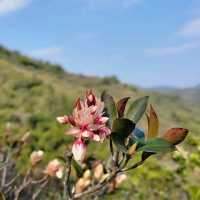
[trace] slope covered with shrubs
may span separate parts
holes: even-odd
[[[86,89],[90,88],[95,89],[99,95],[104,89],[111,93],[117,100],[122,96],[129,96],[134,99],[147,94],[147,92],[142,90],[134,86],[121,83],[116,77],[107,77],[103,78],[78,75],[73,74],[63,70],[59,65],[54,65],[47,62],[38,61],[22,55],[17,52],[13,52],[3,47],[0,47],[0,130],[1,137],[7,126],[12,128],[13,139],[29,131],[32,135],[31,140],[24,150],[22,158],[19,164],[20,169],[26,168],[28,164],[27,160],[31,152],[36,149],[43,149],[47,154],[46,161],[58,154],[63,152],[72,138],[63,135],[65,128],[59,126],[55,119],[58,116],[71,112],[73,102],[77,96],[84,93]],[[199,168],[200,152],[200,146],[198,133],[200,129],[200,109],[197,104],[190,104],[176,94],[170,95],[163,95],[153,92],[148,92],[150,96],[150,101],[154,104],[156,109],[160,116],[161,130],[161,134],[168,125],[187,127],[190,131],[190,135],[187,140],[182,153],[176,153],[168,156],[173,156],[174,161],[170,161],[161,157],[149,159],[146,166],[137,169],[122,189],[115,193],[109,195],[108,199],[117,199],[120,197],[127,199],[132,199],[133,194],[135,199],[188,199],[192,199],[196,200],[200,198],[200,191],[198,186],[200,174]],[[104,158],[107,152],[100,148],[96,145],[95,149],[100,158]],[[160,159],[163,161],[155,164],[156,159]],[[143,120],[140,125],[143,126],[145,122]]]

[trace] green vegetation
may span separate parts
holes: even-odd
[[[14,138],[18,135],[30,131],[32,135],[30,145],[26,147],[20,166],[21,170],[28,164],[27,160],[31,151],[37,149],[42,149],[47,152],[46,160],[63,153],[66,148],[69,148],[69,142],[73,139],[64,135],[65,128],[57,123],[55,119],[57,116],[66,114],[70,112],[72,108],[72,103],[80,94],[84,95],[85,89],[92,88],[99,94],[105,89],[117,99],[122,96],[129,96],[134,99],[146,95],[150,95],[150,100],[156,109],[160,117],[160,123],[162,128],[161,133],[170,125],[184,127],[190,130],[189,136],[183,146],[186,152],[169,154],[168,158],[160,156],[155,158],[150,158],[145,165],[135,171],[128,180],[118,192],[109,195],[107,199],[128,199],[141,200],[145,199],[152,200],[156,199],[163,200],[168,200],[189,199],[196,200],[200,199],[200,191],[199,187],[200,177],[200,142],[199,138],[200,122],[200,109],[199,105],[200,93],[193,89],[193,93],[189,92],[175,93],[166,95],[153,92],[147,92],[140,90],[136,87],[121,83],[116,77],[108,77],[102,78],[77,75],[64,71],[59,65],[53,65],[47,62],[37,61],[16,52],[10,51],[0,46],[0,134],[3,135],[7,122],[11,123],[12,133]],[[93,143],[95,149],[91,144],[90,148],[98,154],[100,158],[104,158],[107,152]],[[142,127],[146,121],[140,121]],[[169,160],[170,156],[173,156],[173,161]],[[154,162],[154,159],[159,159],[159,162]],[[191,102],[191,96],[193,97]]]

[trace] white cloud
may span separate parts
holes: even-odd
[[[23,8],[29,4],[30,2],[30,0],[0,0],[0,15],[4,15],[9,13],[12,12],[16,11]]]
[[[175,55],[186,52],[187,51],[197,48],[200,46],[200,43],[186,43],[181,45],[175,46],[164,47],[154,48],[149,48],[144,50],[145,54],[152,56],[160,56],[171,55]]]
[[[89,8],[93,9],[109,7],[118,6],[122,6],[120,7],[126,8],[131,7],[141,2],[143,0],[81,0],[85,6],[86,5]]]
[[[194,19],[189,22],[186,23],[182,28],[179,33],[183,36],[188,36],[186,37],[190,36],[188,37],[193,36],[200,36],[200,18],[196,18],[198,19]]]

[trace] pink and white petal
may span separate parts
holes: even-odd
[[[60,179],[63,177],[63,169],[64,171],[63,167],[60,167],[58,171],[56,173],[56,177]]]
[[[65,133],[65,135],[69,135],[78,136],[80,135],[80,129],[75,127],[71,127],[73,128],[69,128]]]
[[[96,111],[98,107],[96,106],[92,106],[90,107],[91,111],[91,114],[95,114]]]
[[[107,127],[104,127],[103,129],[106,135],[107,136],[111,134],[111,130]]]
[[[101,117],[100,116],[99,121],[101,124],[105,124],[109,119],[108,117]]]
[[[110,129],[106,127],[102,127],[101,129],[100,127],[99,134],[101,139],[104,140],[107,136],[111,134],[111,130]]]
[[[81,131],[81,135],[82,137],[91,138],[93,134],[93,132],[86,130],[82,132]]]
[[[99,135],[95,134],[93,134],[92,139],[95,141],[99,142],[101,139]]]
[[[75,160],[79,162],[83,162],[85,158],[87,149],[87,147],[83,140],[80,138],[78,138],[74,143],[72,147],[72,152]]]
[[[69,123],[68,116],[64,115],[66,116],[60,116],[56,118],[59,123],[64,124],[65,124]]]

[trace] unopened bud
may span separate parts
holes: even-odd
[[[44,152],[41,150],[36,151],[32,152],[31,156],[30,154],[30,159],[32,166],[34,166],[40,162],[43,158]]]
[[[58,160],[59,159],[55,159],[51,161],[50,161],[45,170],[44,173],[49,176],[53,177],[62,178],[63,174],[63,168],[61,164]]]
[[[93,171],[94,177],[96,180],[100,180],[103,175],[104,171],[104,167],[103,167],[102,163],[98,163],[98,164],[94,166]]]
[[[83,162],[85,158],[86,154],[86,145],[80,137],[79,139],[77,139],[74,143],[72,147],[72,152],[75,160],[79,162]]]
[[[117,175],[117,177],[115,179],[115,186],[118,187],[127,179],[127,175],[125,174],[121,174]]]
[[[91,177],[91,171],[88,169],[84,172],[83,177],[85,179],[90,179]]]
[[[85,182],[84,184],[84,179],[82,178],[80,178],[77,182],[75,186],[75,193],[82,193],[80,192],[84,191],[85,185],[84,187]]]

